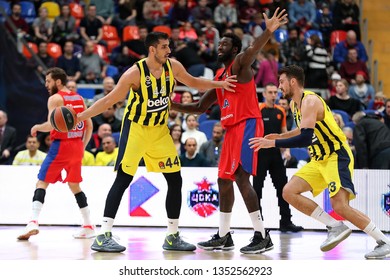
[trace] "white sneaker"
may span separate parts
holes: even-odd
[[[39,232],[39,226],[37,221],[30,221],[25,228],[24,233],[18,236],[17,239],[20,240],[27,240],[33,235],[37,235]]]
[[[321,251],[325,252],[330,250],[337,246],[338,244],[344,240],[351,234],[352,230],[349,228],[343,223],[342,222],[339,226],[333,227],[328,227],[327,225],[328,231],[328,236],[326,240],[322,243],[320,247]]]
[[[367,259],[382,259],[388,257],[390,257],[390,244],[385,243],[385,242],[381,240],[376,242],[378,244],[374,249],[374,250],[366,254],[365,257]]]
[[[95,237],[96,235],[95,231],[94,226],[89,225],[85,225],[81,227],[81,228],[77,233],[73,234],[73,237],[77,239],[87,239]]]

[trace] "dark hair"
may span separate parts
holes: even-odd
[[[305,81],[304,70],[300,66],[294,65],[287,65],[289,66],[282,67],[279,72],[279,75],[285,74],[288,78],[290,80],[291,78],[295,78],[300,86],[303,86]]]
[[[51,75],[52,79],[55,80],[61,80],[62,85],[65,85],[67,81],[67,76],[64,70],[60,68],[56,67],[52,67],[47,70],[46,75]]]
[[[180,124],[174,123],[176,124],[172,124],[169,128],[170,132],[170,135],[172,135],[172,130],[173,132],[174,128],[179,127],[182,135],[183,131],[183,130]],[[181,136],[180,137],[181,139]]]
[[[242,42],[240,38],[236,35],[233,33],[225,33],[222,37],[230,38],[232,41],[232,48],[236,47],[237,49],[237,54],[241,52],[242,46]]]
[[[152,46],[156,47],[159,42],[159,40],[167,40],[169,39],[169,35],[165,33],[161,32],[152,32],[148,34],[145,40],[145,46],[148,50],[150,46]]]

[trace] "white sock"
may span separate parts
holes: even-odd
[[[114,220],[113,218],[103,217],[101,228],[101,234],[103,234],[107,232],[112,232],[112,228],[113,226]]]
[[[86,226],[92,225],[91,219],[90,216],[90,211],[88,206],[87,206],[83,208],[80,208],[80,210],[82,217],[83,221],[83,225]]]
[[[232,213],[230,211],[229,213],[225,212],[220,212],[219,219],[220,220],[219,225],[219,231],[218,233],[220,237],[221,237],[225,236],[229,231],[230,233],[231,217]]]
[[[265,237],[265,230],[263,222],[261,217],[260,210],[259,210],[249,213],[249,215],[251,219],[253,226],[254,230],[260,232],[261,232],[262,236]]]
[[[327,213],[321,208],[318,205],[317,207],[312,213],[310,216],[320,222],[326,225],[327,226],[333,227],[338,226],[342,224],[342,222],[336,220]]]
[[[38,221],[40,213],[42,209],[43,205],[40,201],[35,200],[34,202],[33,200],[32,207],[32,213],[31,220],[36,221]]]
[[[175,234],[179,231],[178,230],[179,219],[168,219],[167,233],[168,235],[171,234]]]
[[[369,235],[369,236],[373,237],[376,241],[380,241],[381,240],[388,244],[390,244],[390,239],[386,237],[380,229],[376,227],[374,223],[371,220],[370,222],[363,231]]]

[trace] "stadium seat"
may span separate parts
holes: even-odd
[[[313,29],[309,30],[307,30],[304,34],[305,43],[307,43],[307,39],[311,36],[313,35],[317,35],[320,39],[322,43],[323,41],[323,36],[321,31]]]
[[[29,42],[27,43],[28,45],[32,50],[35,54],[39,51],[38,50],[37,44],[36,44],[32,42]],[[23,50],[22,52],[24,56],[28,59],[32,57],[32,56],[28,49],[24,46],[23,45]]]
[[[76,19],[82,19],[84,16],[84,12],[83,8],[80,4],[72,2],[69,5],[71,15]]]
[[[5,13],[8,15],[11,15],[11,7],[9,2],[5,1],[0,1],[0,9],[3,8]],[[1,12],[0,15],[0,22],[4,22],[5,20],[5,19],[2,14]]]
[[[335,109],[331,111],[333,112],[341,115],[343,120],[344,124],[350,121],[350,116],[345,111],[341,110],[340,110]]]
[[[139,28],[136,26],[125,26],[123,30],[123,37],[122,35],[123,42],[129,41],[132,40],[136,40],[140,38],[139,33]]]
[[[349,127],[353,129],[355,125],[356,124],[352,121],[348,121],[350,122],[345,123],[344,127]]]
[[[309,154],[307,148],[291,148],[289,153],[297,159],[297,161],[301,160],[305,160],[305,161],[309,158]]]
[[[158,25],[154,27],[153,30],[155,32],[162,32],[168,34],[170,37],[171,35],[171,28],[169,26],[163,25]]]
[[[47,51],[48,55],[52,57],[55,61],[56,60],[62,55],[62,49],[60,45],[52,42],[47,44]]]
[[[330,47],[332,48],[336,47],[334,46],[340,42],[345,40],[347,35],[347,32],[343,30],[335,30],[331,32],[330,37]]]
[[[112,65],[107,65],[106,76],[113,77],[115,77],[119,72],[118,68],[116,66]]]
[[[27,23],[30,24],[33,22],[37,15],[36,16],[36,12],[35,7],[33,3],[28,1],[20,1],[19,3],[21,7],[21,17],[24,18]]]
[[[205,113],[204,113],[198,116],[198,122],[199,124],[203,122],[208,120],[208,115]]]
[[[108,25],[104,25],[102,29],[103,29],[103,37],[102,39],[107,42],[107,49],[108,53],[112,53],[112,50],[116,47],[120,45],[120,38],[119,38],[117,30],[115,26]]]
[[[120,133],[121,132],[116,132],[112,133],[112,136],[115,140],[117,147],[119,145]]]
[[[93,98],[95,95],[95,89],[93,88],[80,88],[80,86],[77,90],[77,93],[81,95],[84,99],[93,99]]]
[[[47,2],[43,2],[41,5],[41,7],[45,7],[47,9],[48,13],[48,19],[53,22],[56,17],[60,15],[60,7],[58,3],[51,1]]]
[[[288,38],[288,31],[284,29],[276,29],[274,33],[275,39],[278,43],[282,43],[286,41]]]
[[[200,123],[199,124],[199,130],[205,133],[208,140],[212,139],[212,133],[214,125],[214,124],[218,122],[217,120],[206,120]]]

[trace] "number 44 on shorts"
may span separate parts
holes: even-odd
[[[175,165],[180,166],[180,162],[178,156],[176,156],[172,162],[172,159],[171,158],[167,158],[166,162],[160,161],[158,164],[160,169],[166,169],[167,167],[171,168]]]

